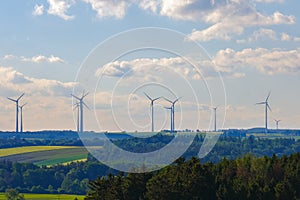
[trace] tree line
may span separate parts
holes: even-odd
[[[184,200],[197,199],[209,200],[226,199],[300,199],[300,153],[296,153],[289,156],[278,157],[274,155],[271,157],[255,157],[249,154],[235,160],[222,159],[219,163],[215,164],[209,162],[201,164],[200,160],[194,157],[188,160],[181,158],[169,166],[155,172],[141,174],[135,173],[127,174],[121,173],[117,175],[109,174],[108,176],[100,177],[95,180],[89,182],[89,188],[85,200],[103,199],[136,200],[156,200],[165,200],[180,199]]]

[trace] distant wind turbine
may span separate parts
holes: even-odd
[[[150,100],[151,117],[151,131],[154,132],[154,109],[153,105],[154,107],[154,102],[162,97],[158,97],[153,99],[148,95],[144,92],[145,96]]]
[[[83,93],[81,97],[78,97],[72,94],[70,95],[72,96],[79,101],[78,104],[79,104],[80,116],[79,132],[83,133],[84,129],[83,128],[83,106],[86,106],[88,109],[88,106],[84,103],[83,99],[89,94],[84,92],[86,91],[83,91]]]
[[[279,127],[279,122],[283,121],[282,120],[278,120],[274,119],[274,120],[276,124],[276,128],[278,131]]]
[[[20,111],[20,124],[21,128],[20,126],[20,132],[23,133],[23,107],[28,103],[26,103],[24,104],[20,106],[19,105]]]
[[[16,133],[20,132],[19,131],[18,126],[18,119],[19,105],[19,100],[23,97],[25,93],[24,93],[17,98],[18,99],[13,99],[8,97],[6,98],[16,103]]]
[[[172,119],[171,132],[174,132],[175,128],[175,114],[174,109],[175,111],[175,105],[178,100],[182,98],[183,97],[180,97],[176,99],[177,100],[172,101],[166,98],[164,98],[165,100],[171,103],[171,106],[172,110],[171,108],[172,112]]]
[[[217,129],[217,124],[216,126],[217,122],[217,108],[219,107],[215,107],[211,108],[214,110],[214,130],[216,133]]]
[[[256,105],[265,105],[265,130],[267,134],[268,128],[268,110],[272,111],[271,110],[271,109],[268,102],[271,92],[270,91],[265,101],[264,102],[256,103]]]

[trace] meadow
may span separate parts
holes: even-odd
[[[79,200],[83,200],[84,198],[84,196],[80,195],[76,195],[58,194],[24,194],[24,198],[27,200],[59,200],[74,200],[76,197]],[[6,198],[5,193],[0,193],[0,200],[6,200]]]
[[[66,164],[72,162],[81,161],[85,161],[87,157],[88,152],[84,147],[66,146],[25,146],[27,147],[22,147],[10,148],[0,149],[0,160],[9,160],[15,162],[33,163],[39,166],[50,166],[58,164]]]

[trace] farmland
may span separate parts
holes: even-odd
[[[87,151],[84,147],[64,146],[30,146],[26,147],[20,147],[12,148],[0,149],[0,160],[6,160],[28,163],[33,163],[39,166],[43,165],[48,166],[67,163],[74,161],[84,161],[87,157]]]
[[[27,200],[47,200],[51,199],[68,200],[74,200],[76,197],[79,200],[83,200],[84,198],[84,196],[79,195],[75,195],[57,194],[24,194],[24,198]],[[6,200],[6,198],[5,193],[0,193],[0,200]]]

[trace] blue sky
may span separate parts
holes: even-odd
[[[211,129],[212,106],[218,105],[218,127],[237,128],[262,127],[264,123],[264,107],[253,105],[264,100],[271,90],[270,105],[272,109],[269,119],[269,128],[275,128],[274,119],[281,119],[280,128],[300,128],[299,90],[300,80],[300,40],[299,23],[300,15],[298,11],[300,2],[292,0],[213,0],[209,1],[197,0],[184,1],[152,0],[111,1],[95,0],[29,0],[23,1],[11,0],[2,2],[0,9],[0,126],[0,130],[14,130],[14,104],[5,97],[17,98],[22,92],[26,93],[21,103],[28,103],[24,108],[24,126],[26,130],[63,129],[75,129],[75,118],[76,112],[72,110],[72,100],[69,93],[75,92],[79,96],[83,88],[91,92],[86,100],[91,110],[85,110],[85,126],[87,130],[107,130],[111,131],[128,130],[150,131],[149,103],[142,92],[146,92],[153,97],[162,96],[172,99],[183,96],[176,108],[176,127],[182,129]],[[169,104],[162,99],[155,103],[156,130],[169,128],[169,112],[163,108]],[[139,40],[139,34],[147,38],[146,42],[158,47],[161,43],[167,47],[169,51],[162,51],[158,48],[130,52],[122,56],[110,52],[121,52],[122,48],[129,51],[133,43]],[[90,63],[94,67],[90,74],[96,75],[96,71],[103,75],[103,85],[96,84],[84,87],[80,79]],[[189,63],[182,58],[189,58],[201,72],[197,74]],[[120,56],[117,60],[109,60],[111,55]],[[144,27],[157,27],[154,32]],[[100,123],[100,128],[95,122],[95,115]],[[90,80],[99,80],[99,77],[93,76]],[[173,50],[177,50],[180,54],[174,54]],[[224,83],[225,93],[219,72]],[[79,79],[75,78],[79,72]],[[105,50],[101,49],[108,44]]]

